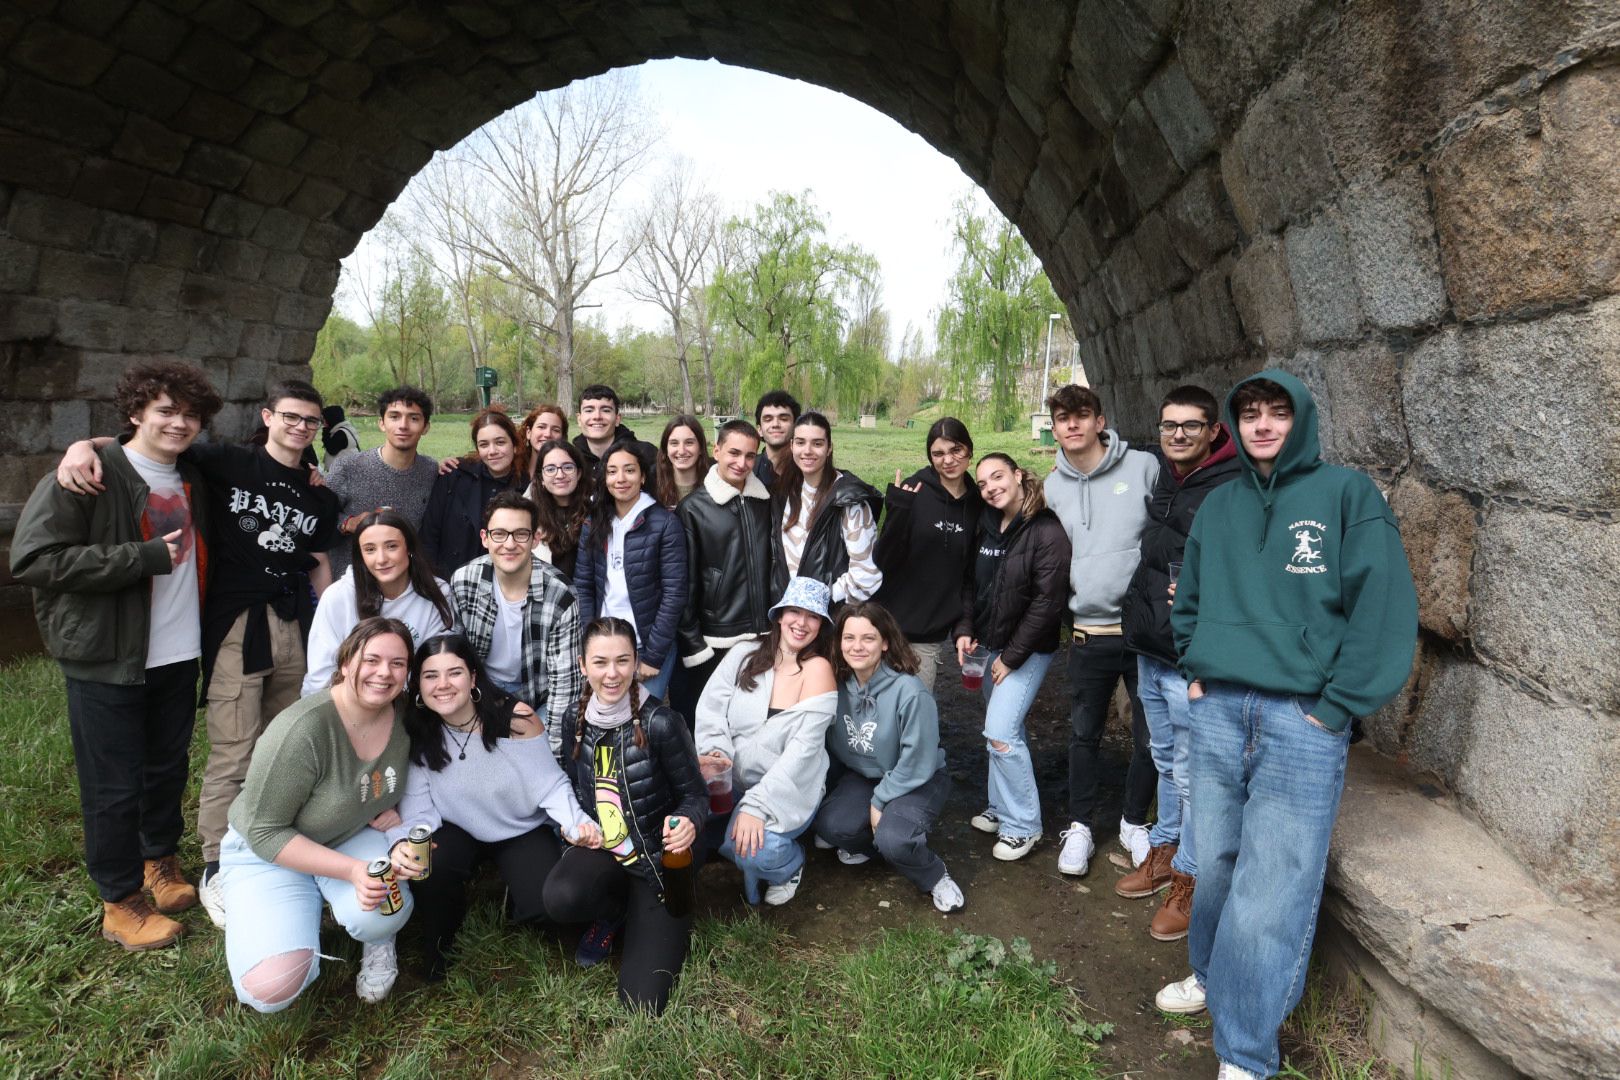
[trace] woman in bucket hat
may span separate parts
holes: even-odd
[[[797,839],[810,825],[822,797],[829,761],[825,735],[834,717],[837,695],[830,655],[829,586],[811,578],[794,577],[769,613],[772,628],[762,640],[730,649],[698,701],[695,720],[700,762],[711,783],[711,811],[735,801],[719,852],[742,870],[746,902],[757,905],[762,881],[766,904],[782,905],[792,898],[800,885],[805,857]],[[726,793],[724,775],[729,770],[731,793]]]

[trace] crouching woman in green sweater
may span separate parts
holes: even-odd
[[[404,794],[409,742],[398,708],[409,668],[412,644],[409,630],[397,620],[376,616],[361,621],[339,646],[332,686],[302,699],[276,716],[257,743],[244,786],[229,812],[230,827],[222,844],[220,879],[227,915],[225,952],[237,998],[262,1013],[284,1010],[318,975],[322,901],[329,905],[337,922],[364,947],[355,989],[361,1000],[374,1004],[386,998],[398,974],[394,937],[410,916],[412,901],[404,881],[417,873],[411,863],[393,855],[400,907],[390,913],[389,886],[367,872],[370,862],[391,857],[384,830],[399,823],[396,806]]]

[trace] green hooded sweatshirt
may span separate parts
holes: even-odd
[[[1365,474],[1320,460],[1316,407],[1305,385],[1284,371],[1268,370],[1250,378],[1267,378],[1286,388],[1294,403],[1294,421],[1269,478],[1262,477],[1240,440],[1238,452],[1246,472],[1211,493],[1201,507],[1188,541],[1170,620],[1186,677],[1229,682],[1306,699],[1301,706],[1330,730],[1342,731],[1353,717],[1371,714],[1398,694],[1410,674],[1417,634],[1417,603],[1412,577],[1393,515],[1381,494]],[[1240,430],[1228,396],[1224,416],[1234,435]]]

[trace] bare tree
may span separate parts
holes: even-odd
[[[620,189],[653,143],[653,132],[643,120],[632,75],[621,71],[542,94],[485,126],[463,143],[462,158],[482,177],[489,199],[480,205],[468,206],[464,219],[467,249],[508,283],[535,297],[550,319],[547,329],[555,352],[558,398],[566,403],[574,398],[574,352],[576,319],[592,284],[622,269],[633,247],[612,234],[611,207]]]
[[[682,159],[671,164],[630,229],[633,247],[627,266],[629,282],[624,289],[631,297],[657,305],[670,320],[685,412],[694,412],[694,397],[689,365],[689,351],[701,332],[696,320],[702,317],[708,273],[717,243],[719,202],[699,181],[690,162]],[[711,351],[705,351],[705,415],[714,415],[714,379],[706,361]]]

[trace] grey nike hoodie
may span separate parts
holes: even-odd
[[[1047,505],[1057,514],[1069,536],[1072,548],[1069,605],[1076,628],[1120,624],[1123,599],[1140,559],[1140,538],[1148,522],[1147,504],[1160,470],[1159,459],[1150,453],[1134,450],[1111,428],[1104,431],[1105,454],[1092,473],[1082,473],[1059,451],[1055,469],[1044,482]]]

